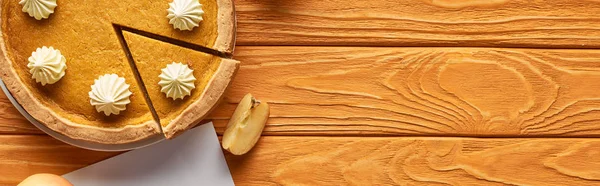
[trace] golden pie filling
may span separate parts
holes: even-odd
[[[123,32],[125,38],[133,58],[143,80],[149,96],[154,107],[160,119],[160,122],[163,127],[168,124],[186,108],[190,104],[198,99],[221,63],[221,58],[211,55],[155,40],[127,32]],[[159,84],[160,78],[156,75],[161,73],[161,69],[172,62],[187,64],[193,70],[193,74],[196,79],[194,82],[195,88],[191,91],[191,95],[187,96],[182,99],[175,99],[169,98],[162,92]]]
[[[40,21],[33,19],[21,11],[21,7],[13,1],[3,1],[2,14],[2,31],[8,57],[13,64],[14,69],[23,83],[34,96],[45,106],[55,111],[59,115],[78,124],[111,128],[119,128],[125,125],[137,125],[152,120],[152,115],[136,82],[131,68],[114,30],[109,21],[101,18],[93,18],[98,14],[86,12],[97,12],[95,7],[72,1],[61,1],[50,19]],[[112,73],[124,78],[130,86],[129,90],[133,93],[130,98],[131,103],[127,105],[127,109],[118,115],[107,116],[98,112],[91,106],[88,94],[90,87],[99,76]],[[56,83],[43,86],[33,80],[27,66],[28,59],[37,48],[43,46],[51,46],[61,51],[66,59],[67,67],[65,76]]]
[[[203,46],[210,48],[213,48],[216,39],[218,34],[217,23],[218,7],[214,0],[200,0],[204,12],[203,19],[199,26],[190,31],[184,31],[174,30],[172,26],[165,17],[167,14],[165,10],[170,7],[167,4],[173,0],[146,0],[142,1],[120,0],[115,1],[108,1],[113,4],[108,6],[116,11],[108,11],[107,14],[112,19],[113,23],[173,38],[174,39]]]
[[[2,37],[0,41],[4,58],[0,59],[2,78],[19,103],[35,118],[52,129],[73,138],[108,144],[125,143],[140,140],[160,132],[159,126],[165,127],[184,114],[191,115],[195,114],[190,107],[199,105],[194,103],[202,101],[207,102],[200,110],[211,108],[217,103],[212,99],[220,96],[236,71],[238,62],[163,42],[156,39],[124,31],[121,38],[121,29],[130,30],[157,35],[179,42],[183,42],[227,53],[233,49],[234,28],[233,7],[231,0],[200,0],[204,13],[198,26],[190,31],[176,30],[166,17],[171,0],[135,1],[131,0],[105,1],[91,1],[84,3],[77,1],[58,1],[58,5],[47,19],[37,20],[23,11],[18,0],[1,2],[1,25]],[[96,79],[105,74],[114,74],[125,79],[131,93],[126,109],[117,114],[107,115],[97,110],[90,102],[89,92]],[[31,53],[44,46],[52,47],[60,52],[66,59],[66,73],[60,80],[53,84],[42,85],[33,79],[28,64]],[[187,64],[193,71],[195,88],[189,96],[176,100],[166,97],[158,83],[162,68],[173,62]],[[179,119],[178,121],[190,123],[199,120],[195,115],[192,119]],[[126,50],[120,39],[124,39],[130,48]],[[194,125],[196,123],[178,127],[177,131]],[[133,59],[128,59],[126,51],[130,51]],[[152,109],[146,98],[150,99],[154,105]],[[140,81],[145,83],[145,88],[137,79],[139,74]],[[152,117],[154,109],[158,118]],[[223,65],[221,61],[228,61],[227,65]]]

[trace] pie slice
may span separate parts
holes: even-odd
[[[156,96],[151,94],[146,95],[142,82],[152,82],[161,73],[151,75],[147,74],[146,69],[136,69],[129,59],[121,37],[121,30],[127,30],[159,36],[171,40],[220,52],[225,55],[231,55],[234,46],[235,24],[232,0],[200,0],[204,14],[199,25],[190,31],[176,30],[169,22],[166,11],[173,0],[158,0],[148,1],[126,0],[88,1],[84,3],[77,1],[58,1],[58,5],[47,19],[38,20],[23,11],[24,5],[19,4],[19,0],[7,1],[0,0],[0,50],[0,71],[2,79],[16,99],[33,117],[53,130],[75,139],[107,144],[118,144],[134,142],[159,134],[161,123],[169,137],[190,127],[211,108],[221,95],[230,80],[237,63],[233,61],[179,48],[182,52],[178,55],[168,55],[162,50],[174,50],[172,46],[155,44],[158,48],[141,47],[134,52],[143,55],[140,60],[173,57],[170,61],[180,60],[179,56],[202,56],[203,60],[197,59],[193,67],[207,74],[198,74],[198,85],[193,94],[176,105],[167,105],[156,100],[158,115],[162,116],[159,124],[154,116],[152,105],[146,98]],[[131,94],[124,110],[107,115],[91,105],[90,95],[91,87],[99,77],[113,73],[124,80]],[[42,47],[52,47],[60,52],[66,58],[66,72],[56,83],[43,85],[32,78],[28,64],[33,52]],[[154,90],[152,86],[148,86],[148,93]],[[38,11],[47,9],[34,9]]]
[[[133,59],[142,79],[153,106],[158,116],[163,132],[167,138],[171,138],[184,131],[196,125],[203,118],[215,107],[228,86],[238,67],[239,62],[231,59],[227,59],[160,41],[124,31],[123,34]],[[171,63],[180,63],[186,65],[192,70],[195,78],[194,85],[190,95],[177,99],[167,97],[166,93],[161,92],[162,87],[159,85],[161,70]]]

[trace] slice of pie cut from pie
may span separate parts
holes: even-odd
[[[149,97],[159,118],[163,133],[167,138],[171,138],[196,125],[215,107],[228,86],[236,71],[239,65],[238,61],[219,57],[157,40],[125,31],[124,30],[123,34],[133,59],[143,81]],[[194,86],[189,95],[182,95],[184,98],[178,97],[167,97],[166,90],[162,92],[163,86],[159,85],[161,81],[160,75],[163,69],[169,65],[174,64],[182,64],[193,70],[192,74],[196,80],[192,81]]]
[[[228,0],[200,0],[204,14],[202,22],[191,31],[174,29],[167,18],[167,10],[172,0],[140,1],[135,0],[78,1],[58,1],[58,5],[48,19],[37,20],[22,11],[23,7],[18,0],[0,0],[0,26],[1,30],[0,47],[1,51],[0,66],[0,76],[16,99],[33,117],[53,130],[75,139],[107,144],[118,144],[134,142],[159,134],[161,125],[155,121],[150,105],[145,98],[144,87],[136,81],[138,69],[133,69],[119,40],[118,28],[125,28],[153,34],[226,53],[231,53],[235,36],[235,24],[232,1]],[[125,108],[117,114],[105,115],[90,104],[90,95],[91,87],[99,77],[108,74],[114,74],[123,79],[132,93]],[[55,83],[42,85],[33,79],[28,64],[33,52],[42,47],[52,47],[60,52],[66,59],[66,72],[62,78]],[[205,64],[207,72],[231,69],[222,66],[233,60],[219,58]],[[204,82],[206,87],[220,87],[210,85],[215,83],[221,85],[229,83],[231,76],[216,76],[225,73],[216,73]],[[205,104],[221,96],[222,90],[207,91],[206,97],[190,95],[187,100],[203,99]],[[149,58],[160,58],[164,56],[160,48],[145,48],[152,51],[137,51],[144,53]],[[199,109],[187,109],[196,105],[190,103],[171,110],[183,115]],[[182,117],[169,113],[167,118],[184,123],[195,119],[195,117]],[[165,125],[166,131],[181,131],[188,127],[184,125]],[[195,91],[201,92],[203,87],[199,84]],[[180,126],[169,130],[168,126]],[[197,76],[199,82],[203,77]]]

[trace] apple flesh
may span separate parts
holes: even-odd
[[[235,155],[243,155],[252,149],[260,137],[270,113],[268,103],[263,103],[253,98],[251,94],[247,94],[240,102],[235,111],[228,124],[222,140],[222,147],[228,151]]]

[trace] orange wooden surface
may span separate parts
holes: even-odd
[[[600,3],[596,0],[424,0],[409,0],[405,1],[389,0],[361,1],[329,0],[235,0],[238,22],[237,45],[311,45],[358,46],[458,46],[471,47],[475,46],[500,47],[578,48],[600,48],[600,14]]]
[[[221,134],[239,99],[248,92],[271,105],[271,117],[255,149],[245,156],[234,156],[225,152],[235,183],[241,185],[446,185],[600,185],[600,130],[600,18],[600,0],[567,0],[529,1],[507,0],[414,0],[410,1],[280,0],[237,0],[238,36],[235,58],[242,61],[240,70],[220,107],[207,118],[214,121],[217,132]],[[30,174],[44,172],[62,174],[119,154],[82,150],[62,143],[46,135],[27,122],[13,107],[4,95],[0,95],[0,185],[14,185]]]

